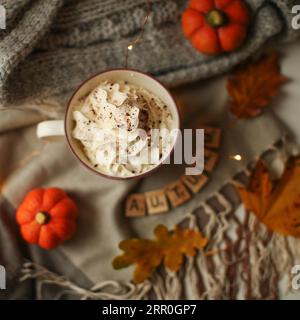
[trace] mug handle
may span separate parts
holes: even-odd
[[[63,136],[65,135],[64,126],[64,121],[62,120],[50,120],[52,121],[47,121],[41,122],[37,125],[37,129],[36,134],[37,132],[37,137],[41,139],[44,138],[48,138],[48,137],[52,138]]]

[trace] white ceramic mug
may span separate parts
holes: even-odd
[[[73,113],[72,112],[74,106],[78,103],[79,99],[86,96],[102,82],[106,80],[109,80],[113,82],[120,81],[126,81],[131,84],[142,87],[156,95],[169,109],[173,118],[173,126],[171,129],[180,129],[180,120],[178,110],[176,104],[169,91],[158,81],[149,75],[136,70],[126,69],[112,69],[96,74],[82,83],[72,96],[66,108],[64,120],[59,120],[45,121],[38,124],[37,129],[37,134],[38,138],[52,138],[60,136],[65,136],[73,153],[80,162],[95,173],[111,179],[120,179],[120,180],[136,178],[140,178],[151,173],[155,170],[169,157],[173,150],[177,140],[177,136],[175,136],[174,142],[168,154],[154,167],[144,173],[133,176],[127,177],[111,176],[96,170],[94,168],[82,150],[78,142],[72,136],[72,131],[74,127]]]

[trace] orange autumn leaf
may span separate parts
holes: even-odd
[[[271,181],[269,173],[265,165],[262,161],[259,161],[251,175],[249,184],[247,188],[238,188],[240,196],[246,208],[254,213],[260,221],[264,223],[271,231],[287,236],[300,237],[300,157],[296,158],[290,158],[282,175],[281,178],[276,181]]]
[[[156,237],[156,240],[140,239],[135,238],[123,241],[119,244],[119,248],[125,252],[121,255],[116,257],[113,261],[113,266],[115,269],[119,269],[127,267],[133,264],[136,264],[133,279],[135,283],[140,283],[149,278],[156,268],[162,264],[172,271],[177,272],[181,266],[185,255],[190,256],[194,256],[198,249],[203,249],[206,245],[208,240],[198,231],[190,229],[182,229],[177,226],[174,231],[169,231],[164,225],[160,225],[155,228],[154,233]]]
[[[271,99],[278,95],[280,86],[288,79],[280,73],[279,60],[278,54],[272,53],[261,57],[258,61],[249,63],[238,69],[228,78],[227,86],[227,90],[230,96],[229,105],[230,110],[237,118],[250,118],[255,117],[261,114],[264,108],[266,108],[270,103]]]

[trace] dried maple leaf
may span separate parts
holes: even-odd
[[[166,267],[175,272],[179,270],[183,261],[184,255],[190,256],[194,256],[197,250],[205,247],[208,240],[200,232],[190,229],[181,229],[180,227],[176,227],[174,231],[169,231],[164,225],[160,225],[155,228],[154,233],[156,237],[156,240],[139,239],[136,238],[122,241],[119,246],[120,249],[124,251],[124,253],[113,260],[113,266],[115,269],[119,269],[127,267],[133,264],[136,264],[133,278],[136,283],[140,283],[149,278],[155,269],[163,263]]]
[[[257,218],[267,226],[272,231],[288,236],[300,237],[300,158],[290,158],[280,179],[274,182],[271,181],[269,173],[265,165],[262,161],[259,161],[251,175],[249,184],[247,188],[238,188],[241,198],[246,208],[256,214]]]
[[[250,118],[258,116],[262,112],[264,108],[268,106],[272,98],[277,95],[280,87],[287,79],[286,77],[280,74],[279,61],[279,56],[275,53],[262,56],[259,60],[253,63],[249,63],[238,69],[228,79],[227,86],[227,90],[230,96],[229,105],[230,111],[239,118]]]

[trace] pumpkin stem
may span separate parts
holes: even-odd
[[[216,28],[224,26],[227,22],[227,17],[225,13],[224,12],[217,9],[212,9],[214,10],[209,11],[206,16],[206,19],[210,26]]]
[[[48,213],[42,212],[38,212],[35,217],[36,224],[37,223],[41,225],[47,224],[49,222],[50,218]]]

